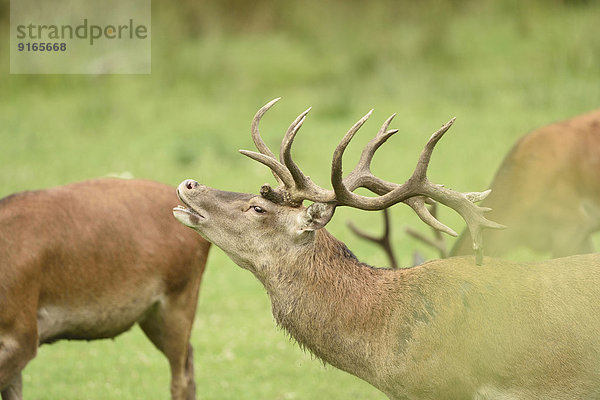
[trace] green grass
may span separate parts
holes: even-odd
[[[260,2],[262,12],[248,10],[248,15],[230,17],[216,5],[179,10],[165,2],[154,3],[152,73],[148,76],[8,76],[8,39],[0,41],[0,58],[5,71],[0,78],[0,197],[21,190],[47,187],[98,176],[121,173],[176,184],[188,176],[220,189],[254,192],[271,176],[265,168],[236,153],[239,148],[253,149],[248,129],[254,112],[272,97],[285,97],[263,120],[263,137],[274,148],[294,117],[310,105],[314,106],[295,144],[294,158],[315,181],[327,187],[332,150],[346,130],[372,107],[376,111],[347,151],[347,170],[387,115],[398,112],[393,126],[401,130],[377,155],[373,171],[388,180],[403,181],[410,174],[419,152],[431,133],[454,115],[459,119],[432,155],[430,179],[464,191],[485,190],[504,155],[516,139],[533,128],[597,108],[600,103],[600,38],[597,32],[598,3],[469,1],[439,2],[431,0],[415,5],[382,1],[365,7],[358,2],[292,2],[269,9],[269,2]],[[266,293],[252,275],[239,269],[217,249],[213,249],[204,281],[193,335],[198,399],[384,399],[383,395],[359,380],[310,358],[274,326]],[[26,399],[163,399],[168,397],[168,370],[166,361],[136,329],[115,340],[89,343],[63,342],[40,348],[38,356],[24,371]],[[380,214],[341,209],[327,229],[346,242],[361,259],[376,265],[385,265],[386,259],[377,248],[353,238],[344,225],[349,218],[377,230]],[[402,264],[408,265],[417,244],[402,233],[403,224],[427,230],[406,207],[393,208],[394,242]],[[451,211],[443,210],[441,218],[458,231],[465,224]]]

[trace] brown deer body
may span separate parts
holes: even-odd
[[[432,261],[411,269],[375,269],[359,262],[345,246],[324,230],[303,232],[293,221],[303,220],[306,209],[275,207],[259,196],[225,193],[193,184],[191,189],[180,187],[181,198],[204,217],[195,221],[193,216],[185,222],[222,249],[239,265],[251,271],[264,285],[270,297],[275,320],[301,345],[323,360],[372,384],[393,399],[571,399],[594,398],[600,395],[600,314],[597,303],[600,298],[600,255],[579,256],[533,264],[518,264],[485,258],[482,266],[477,266],[471,256]],[[253,207],[264,209],[265,218],[255,214]]]
[[[490,231],[485,233],[487,255],[504,256],[514,249],[523,246],[540,253],[549,253],[556,257],[593,252],[590,235],[600,229],[600,109],[562,122],[541,127],[520,139],[503,161],[491,185],[492,192],[481,205],[492,208],[489,217],[509,227],[502,232]],[[464,232],[451,250],[451,255],[463,255],[472,253],[468,232]]]
[[[45,190],[19,193],[0,200],[0,386],[3,400],[21,399],[21,371],[35,355],[39,345],[62,339],[82,339],[89,340],[115,337],[138,323],[151,341],[168,359],[172,374],[171,391],[173,399],[195,399],[195,391],[191,347],[189,339],[197,303],[198,292],[210,244],[172,220],[169,208],[178,203],[172,187],[158,183],[139,180],[97,179]]]
[[[425,174],[432,148],[429,144],[437,141],[449,126],[445,126],[433,135],[421,156],[415,173],[404,185],[394,185],[372,176],[368,168],[373,152],[384,142],[388,121],[363,154],[359,166],[345,178],[341,179],[341,156],[349,140],[362,123],[357,123],[334,152],[332,175],[333,193],[317,187],[305,177],[289,157],[289,147],[306,114],[296,119],[284,137],[279,162],[258,136],[258,122],[273,101],[258,111],[253,124],[253,136],[260,153],[243,152],[272,168],[281,184],[276,190],[264,185],[260,195],[223,192],[186,179],[177,189],[183,205],[174,209],[176,218],[222,249],[240,266],[252,272],[263,284],[269,294],[275,319],[301,345],[323,360],[372,384],[392,399],[517,399],[524,400],[597,398],[600,394],[600,311],[597,305],[600,298],[600,255],[589,255],[529,264],[519,264],[486,258],[478,266],[472,256],[433,261],[410,269],[376,269],[358,261],[345,245],[322,229],[332,217],[335,207],[346,205],[367,209],[385,208],[410,196],[434,196],[437,201],[459,210],[475,233],[485,227],[500,228],[480,216],[483,211],[472,203],[486,194],[460,194],[429,183]],[[360,186],[386,194],[376,198],[347,194]],[[302,198],[316,201],[307,209],[301,205]],[[442,225],[423,215],[430,225]]]

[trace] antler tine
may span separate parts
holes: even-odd
[[[455,231],[442,223],[433,215],[425,205],[426,198],[422,196],[415,196],[417,197],[412,197],[405,200],[403,202],[412,208],[414,212],[418,215],[421,220],[431,227],[437,231],[443,232],[455,237],[459,235]]]
[[[259,152],[263,154],[274,158],[274,154],[264,142],[260,134],[259,129],[259,125],[260,121],[265,113],[277,102],[282,98],[279,97],[272,100],[259,109],[253,118],[251,126],[252,138]]]
[[[484,200],[490,194],[492,190],[488,188],[488,190],[481,192],[471,192],[465,193],[465,195],[470,201],[474,203],[477,202]],[[487,211],[491,211],[491,208],[483,208]]]
[[[447,258],[448,255],[445,243],[437,237],[433,239],[428,237],[425,235],[409,227],[404,229],[408,235],[430,247],[438,251],[440,255],[440,258]]]
[[[289,127],[282,141],[280,152],[280,161],[286,166],[292,177],[295,183],[295,186],[300,189],[305,187],[308,185],[307,181],[309,178],[305,176],[298,166],[294,162],[291,156],[291,148],[295,137],[312,107],[310,107],[299,115]]]
[[[252,120],[251,129],[252,138],[254,142],[256,147],[260,153],[273,159],[276,160],[274,154],[264,142],[260,134],[259,129],[259,125],[260,121],[265,113],[277,102],[282,98],[279,97],[272,100],[259,109]],[[273,168],[263,162],[263,163],[271,168],[273,174],[279,185],[283,184],[282,178],[277,174]],[[257,158],[250,157],[260,162]],[[248,154],[242,153],[248,156]]]
[[[290,173],[285,166],[276,159],[262,153],[258,153],[253,151],[243,150],[239,150],[240,153],[252,159],[261,163],[271,169],[274,175],[280,183],[286,187],[290,187],[294,185],[294,181]]]
[[[391,122],[396,115],[397,114],[392,114],[383,124],[375,137],[366,145],[361,154],[359,161],[355,167],[343,181],[348,190],[352,191],[359,187],[366,187],[375,192],[375,193],[383,191],[387,192],[392,189],[378,189],[372,186],[377,184],[373,179],[374,177],[371,172],[371,164],[374,154],[384,142],[394,134],[398,132],[398,129],[387,130]]]
[[[429,183],[424,189],[425,194],[437,201],[448,206],[458,212],[465,221],[470,232],[473,243],[473,249],[476,254],[476,262],[479,266],[482,261],[482,231],[487,228],[494,229],[502,229],[506,228],[505,226],[489,220],[485,218],[483,214],[491,209],[484,207],[480,207],[474,204],[473,200],[483,199],[489,194],[490,190],[483,192],[462,193],[454,191]]]
[[[428,141],[418,160],[417,165],[411,179],[425,180],[428,166],[433,151],[435,147],[438,142],[449,129],[455,121],[457,119],[454,117],[433,134]]]
[[[440,230],[433,229],[433,239],[409,227],[404,229],[408,235],[419,241],[423,242],[427,245],[435,249],[439,252],[441,258],[448,258],[448,249],[445,242],[444,238]],[[429,199],[425,201],[429,203],[431,208],[427,211],[434,217],[432,218],[437,218],[437,203]]]
[[[384,230],[381,236],[377,237],[361,230],[350,221],[347,224],[350,230],[356,235],[362,239],[372,242],[382,248],[387,256],[390,263],[390,268],[398,268],[398,266],[393,248],[391,242],[391,233],[388,209],[384,209],[383,212],[384,226]]]
[[[343,173],[342,166],[342,162],[343,154],[349,143],[356,133],[371,115],[374,110],[373,109],[355,123],[346,134],[336,148],[334,152],[332,161],[331,180],[337,200],[341,200],[339,196],[345,197],[349,194],[351,194],[351,190],[348,190],[342,178]],[[352,190],[357,188],[355,186]]]

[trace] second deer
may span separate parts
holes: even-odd
[[[521,245],[540,253],[549,253],[554,257],[593,252],[591,235],[600,230],[600,109],[592,112],[539,128],[520,139],[504,159],[491,185],[492,193],[482,204],[494,210],[489,214],[509,228],[502,232],[486,232],[487,255],[502,256]],[[468,233],[464,232],[451,250],[451,255],[464,255],[471,253]]]
[[[137,323],[149,339],[168,359],[171,372],[171,400],[194,400],[196,393],[193,364],[193,351],[190,341],[200,284],[211,244],[174,222],[169,209],[177,204],[174,187],[146,180],[96,179],[49,189],[19,193],[0,200],[0,393],[3,400],[22,400],[21,371],[36,354],[38,346],[60,340],[90,340],[116,337]]]

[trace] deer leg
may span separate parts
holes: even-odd
[[[193,309],[191,313],[187,304],[181,309],[175,306],[167,306],[171,301],[165,301],[165,303],[158,307],[150,316],[139,324],[146,335],[152,342],[168,359],[171,371],[171,400],[195,400],[195,386],[193,364],[193,349],[189,341],[195,308],[195,302],[193,302]]]
[[[2,400],[22,400],[22,377],[20,371],[16,377],[12,380],[6,388],[0,392]]]
[[[37,338],[37,331],[34,333],[28,333],[16,332],[9,334],[0,335],[0,392],[3,400],[19,400],[22,398],[21,391],[21,371],[31,359],[35,357],[38,345]]]

